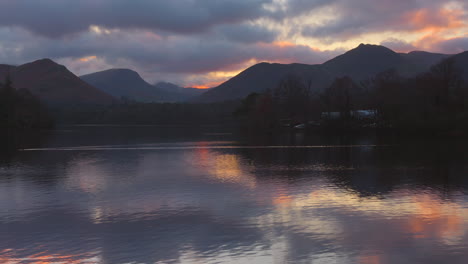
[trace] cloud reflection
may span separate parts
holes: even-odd
[[[0,181],[0,189],[24,194],[20,196],[2,195],[1,208],[8,209],[0,214],[0,261],[15,263],[82,263],[86,261],[101,263],[155,262],[174,263],[218,262],[231,263],[297,263],[310,261],[328,263],[412,263],[417,262],[436,263],[438,254],[451,263],[463,263],[458,260],[468,257],[466,252],[468,217],[465,193],[457,191],[443,193],[436,181],[425,187],[415,173],[387,168],[404,165],[420,171],[406,156],[394,155],[394,149],[357,148],[351,149],[335,148],[287,149],[244,148],[196,148],[155,150],[145,149],[130,151],[99,151],[79,150],[68,152],[47,151],[22,153],[18,158],[18,166],[34,166],[36,160],[51,159],[58,153],[53,166],[45,169],[44,177],[54,178],[53,188],[39,184],[27,177],[28,170],[18,170],[13,181]],[[26,199],[24,193],[30,193],[45,200],[38,205],[26,203],[14,210],[13,205]],[[372,187],[360,192],[358,181],[363,179]],[[399,184],[397,180],[399,176],[415,180],[410,184]],[[369,195],[367,190],[381,190],[373,185],[387,185],[384,192],[375,192]],[[218,144],[213,142],[195,142],[194,146],[209,146]],[[379,158],[388,153],[393,159],[383,163]],[[393,174],[394,181],[378,181]],[[457,172],[463,172],[464,163],[460,163]],[[432,164],[430,157],[420,157]],[[375,181],[366,181],[369,176]]]

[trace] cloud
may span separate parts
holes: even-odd
[[[362,34],[383,31],[400,31],[411,32],[421,30],[438,28],[440,29],[466,26],[464,19],[464,15],[465,11],[458,6],[447,8],[447,2],[443,1],[428,0],[424,1],[410,0],[383,0],[378,2],[370,0],[358,0],[354,1],[340,0],[333,4],[331,13],[338,14],[329,18],[325,23],[312,25],[307,25],[303,27],[302,34],[311,37],[322,37],[326,39],[341,40],[345,40],[356,37]],[[451,1],[454,3],[460,3],[463,1]]]
[[[218,27],[216,31],[220,37],[230,41],[237,42],[245,43],[266,42],[273,42],[277,37],[279,33],[258,25],[240,24],[238,25],[225,25]]]
[[[455,38],[444,40],[438,42],[433,44],[433,48],[439,52],[446,53],[454,54],[455,53],[460,53],[468,50],[468,37],[461,37],[459,38]]]
[[[0,63],[20,64],[45,57],[51,58],[64,64],[77,74],[82,74],[114,67],[135,69],[149,81],[173,81],[185,85],[204,85],[218,83],[259,61],[290,63],[295,62],[312,64],[324,62],[346,49],[350,49],[362,42],[376,44],[380,43],[398,51],[422,50],[455,53],[466,49],[468,6],[464,1],[414,0],[330,0],[180,0],[176,1],[156,0],[76,0],[16,0],[12,1],[0,1]]]
[[[398,52],[402,52],[406,53],[408,52],[417,50],[417,48],[411,43],[401,40],[394,38],[390,38],[381,42],[381,46],[382,45],[391,49]]]
[[[168,38],[162,37],[156,34],[140,30],[107,32],[104,28],[97,28],[93,31],[82,33],[74,37],[72,41],[67,39],[51,39],[44,37],[38,37],[22,29],[5,29],[0,29],[0,37],[4,37],[0,49],[0,60],[5,63],[19,64],[46,57],[56,60],[64,64],[77,74],[83,74],[114,67],[135,69],[150,81],[164,80],[164,76],[172,76],[171,81],[176,81],[183,85],[188,84],[186,78],[193,79],[193,75],[213,76],[210,72],[236,72],[257,62],[264,61],[289,63],[296,62],[312,64],[321,63],[335,55],[339,51],[322,52],[303,45],[285,45],[281,43],[256,42],[251,39],[236,42],[226,38],[213,39],[208,41],[190,36],[173,36]],[[225,80],[228,76],[222,76]]]
[[[87,30],[92,24],[112,28],[135,28],[155,30],[161,30],[180,33],[191,33],[204,31],[215,25],[236,23],[261,17],[264,13],[263,5],[270,2],[269,0],[205,0],[201,1],[185,0],[170,1],[162,0],[136,0],[132,1],[122,0],[82,0],[78,1],[62,0],[45,0],[41,1],[31,0],[17,0],[13,1],[0,1],[0,25],[7,26],[20,26],[38,34],[50,37],[58,37]]]

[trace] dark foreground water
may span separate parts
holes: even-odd
[[[44,135],[24,136],[15,135],[3,143],[3,152],[0,156],[0,263],[329,263],[468,263],[468,144],[456,140],[446,141],[425,140],[411,141],[383,140],[373,137],[308,136],[298,133],[272,138],[243,139],[208,128],[209,133],[176,128],[68,127]],[[13,149],[18,146],[26,149],[19,151]]]

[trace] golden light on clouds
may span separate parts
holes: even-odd
[[[205,74],[198,74],[192,75],[187,78],[187,83],[184,87],[190,87],[194,88],[205,89],[215,87],[221,84],[225,81],[235,76],[241,72],[247,67],[252,65],[257,62],[251,60],[248,66],[243,66],[245,65],[240,66],[238,70],[228,71],[221,71],[223,70],[217,71],[209,72]]]
[[[81,62],[87,62],[97,59],[97,56],[86,56],[88,57],[84,57],[77,59]]]
[[[116,29],[113,30],[107,29],[103,27],[95,25],[91,25],[89,28],[89,31],[95,34],[100,35],[109,35],[115,32],[118,32],[118,30]]]

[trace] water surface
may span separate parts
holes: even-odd
[[[242,138],[211,127],[197,132],[179,128],[144,127],[134,128],[111,127],[66,127],[43,135],[40,140],[30,142],[17,138],[8,142],[21,142],[19,151],[11,149],[0,156],[0,262],[7,263],[288,263],[465,263],[468,258],[468,209],[467,144],[457,141],[398,141],[369,136],[354,137],[314,136],[295,133],[273,137]]]

